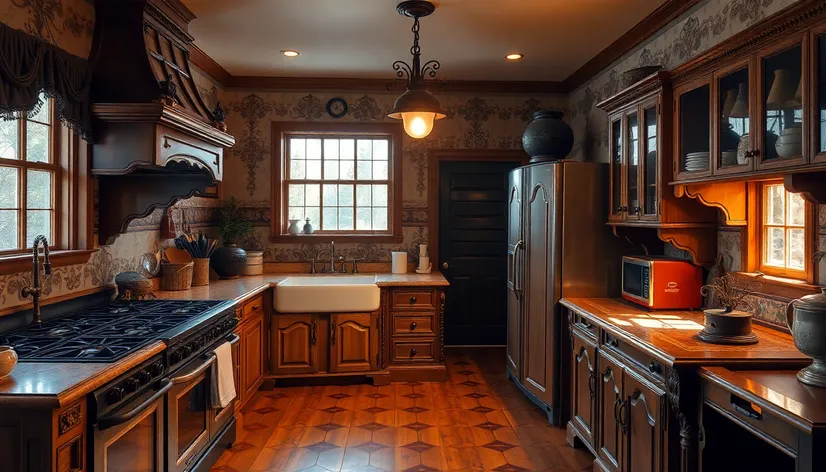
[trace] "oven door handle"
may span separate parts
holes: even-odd
[[[126,413],[104,417],[98,421],[98,429],[102,431],[129,421],[133,419],[138,415],[145,410],[162,397],[173,387],[173,382],[167,378],[160,381],[161,388],[152,395],[133,409]]]
[[[217,360],[217,356],[212,352],[206,355],[206,361],[195,369],[189,373],[179,376],[170,378],[173,385],[176,384],[185,383],[192,380],[196,378],[205,371]]]

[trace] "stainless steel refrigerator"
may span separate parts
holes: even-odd
[[[601,297],[618,295],[619,289],[621,256],[625,253],[625,244],[615,236],[606,224],[608,211],[608,164],[557,161],[523,166],[509,173],[508,258],[508,301],[507,372],[524,393],[547,412],[550,421],[556,425],[565,419],[570,388],[569,379],[571,345],[566,320],[561,319],[561,297]]]

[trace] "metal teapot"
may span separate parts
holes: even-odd
[[[791,302],[787,305],[786,316],[787,324],[794,338],[796,348],[804,354],[813,358],[813,363],[800,371],[797,375],[798,380],[805,384],[820,387],[826,387],[826,288],[821,288],[821,293],[806,296]]]

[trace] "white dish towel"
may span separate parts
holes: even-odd
[[[236,396],[233,372],[232,349],[229,342],[224,342],[215,349],[214,352],[217,358],[211,368],[211,402],[213,408],[226,408]]]

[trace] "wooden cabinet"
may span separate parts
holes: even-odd
[[[620,471],[623,432],[620,426],[619,417],[619,409],[623,401],[623,367],[609,355],[601,353],[597,361],[598,409],[598,416],[594,432],[596,438],[595,445],[597,461],[605,471]]]
[[[572,374],[571,421],[576,423],[582,434],[582,440],[588,443],[592,448],[595,444],[594,439],[595,426],[597,419],[597,403],[596,344],[584,334],[575,329],[571,330],[573,350],[572,354],[573,364]]]
[[[379,326],[376,313],[316,314],[275,314],[271,318],[271,374],[276,378],[287,376],[322,375],[328,373],[368,373],[378,371],[379,359]]]
[[[374,315],[370,314],[333,314],[330,318],[330,372],[359,372],[375,370],[378,362],[378,339],[376,326],[373,320]]]
[[[711,141],[708,131],[710,118],[710,85],[708,81],[688,84],[673,91],[667,72],[657,72],[598,104],[608,115],[610,179],[608,223],[615,227],[651,228],[656,230],[652,238],[670,242],[691,252],[695,262],[702,263],[712,261],[717,251],[697,247],[698,235],[716,237],[716,232],[710,230],[717,225],[716,211],[690,199],[677,197],[669,184],[685,165],[685,160],[678,157],[688,154],[691,160],[692,177],[699,172],[708,172],[707,165],[698,167],[697,158],[703,154],[708,158]],[[651,248],[651,242],[640,234],[627,232],[622,235]],[[690,121],[674,122],[675,113],[689,113],[700,117]]]
[[[316,347],[318,343],[318,317],[314,315],[273,315],[272,320],[272,337],[270,358],[272,365],[272,373],[277,375],[308,374],[319,372],[319,357]]]
[[[657,361],[649,362],[649,368],[640,365],[647,357],[604,332],[600,333],[601,343],[599,347],[590,333],[582,331],[578,326],[587,322],[581,314],[571,313],[570,318],[573,350],[571,361],[572,380],[571,385],[572,416],[568,426],[569,435],[578,437],[595,455],[595,470],[610,472],[660,472],[666,470],[665,453],[667,426],[666,396],[662,378],[653,373],[661,373],[662,368]]]
[[[389,352],[383,362],[386,366],[393,381],[440,381],[447,377],[447,371],[443,363],[443,314],[445,298],[444,289],[436,287],[419,287],[413,288],[400,287],[383,289],[382,300],[390,300],[386,313],[390,336],[385,345],[383,340],[379,343]]]
[[[264,345],[264,323],[263,314],[259,313],[246,323],[241,335],[241,346],[242,362],[241,369],[243,370],[242,379],[242,389],[244,390],[246,399],[251,397],[262,383],[264,371],[263,359]]]
[[[623,433],[623,451],[628,455],[622,459],[622,470],[626,472],[658,472],[666,470],[663,459],[663,448],[665,437],[665,428],[663,415],[665,392],[631,369],[624,369],[623,374],[623,403],[619,410],[619,417],[621,429]]]
[[[234,333],[239,337],[239,341],[233,345],[233,355],[235,363],[236,411],[241,409],[254,394],[261,385],[264,379],[266,360],[266,334],[265,314],[268,310],[268,305],[263,302],[271,296],[261,295],[243,304],[236,309],[236,316],[239,321]],[[272,294],[269,290],[266,294]]]
[[[512,375],[518,377],[521,371],[522,298],[523,294],[519,286],[521,282],[520,272],[517,265],[520,259],[520,251],[524,242],[522,219],[522,206],[523,169],[515,169],[509,173],[508,221],[507,226],[508,240],[507,317],[507,333],[506,366],[508,372]]]

